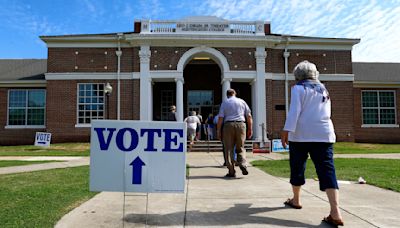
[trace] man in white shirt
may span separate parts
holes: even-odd
[[[252,117],[250,108],[244,100],[236,97],[236,91],[232,89],[227,89],[227,99],[221,105],[220,110],[218,115],[217,134],[218,139],[221,139],[221,127],[223,122],[223,141],[225,148],[225,158],[228,171],[227,177],[236,177],[235,171],[235,167],[234,149],[236,149],[237,161],[241,170],[243,175],[248,175],[246,156],[246,152],[244,145],[246,138],[246,125],[245,121],[247,121],[247,136],[249,139],[252,135]]]

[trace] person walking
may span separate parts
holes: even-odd
[[[304,175],[308,154],[314,163],[318,177],[320,190],[326,192],[330,205],[330,214],[322,220],[334,226],[344,225],[339,208],[339,189],[336,177],[333,156],[333,144],[336,140],[333,124],[331,120],[331,102],[328,91],[322,83],[318,79],[319,73],[315,65],[307,61],[301,61],[294,69],[294,75],[296,83],[291,90],[291,99],[289,112],[281,135],[281,141],[284,148],[289,144],[290,166],[290,182],[292,186],[293,197],[284,202],[284,204],[293,208],[298,209],[302,208],[300,197],[301,186],[305,184],[305,177]]]
[[[183,120],[187,123],[187,134],[188,138],[190,141],[190,145],[192,145],[194,142],[196,135],[196,130],[197,126],[201,124],[199,119],[196,115],[196,113],[195,111],[191,111],[189,116]],[[189,147],[191,148],[191,146]]]
[[[205,123],[207,130],[207,137],[208,141],[213,140],[214,138],[214,130],[215,132],[214,127],[215,129],[214,122],[214,118],[212,113],[210,113]]]
[[[236,177],[235,165],[234,150],[236,149],[238,163],[243,175],[248,175],[246,156],[246,152],[244,145],[246,138],[250,138],[253,134],[252,127],[253,122],[250,108],[244,100],[236,97],[236,91],[233,89],[228,89],[226,93],[227,98],[221,105],[218,116],[217,133],[218,139],[221,139],[221,130],[222,124],[224,125],[223,130],[223,141],[225,148],[225,158],[228,171],[227,177]],[[246,133],[246,125],[245,120],[248,125]]]

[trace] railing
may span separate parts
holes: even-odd
[[[185,34],[189,33],[194,34],[220,34],[243,35],[264,35],[264,23],[261,21],[246,22],[238,21],[212,21],[208,22],[188,21],[158,21],[143,20],[141,23],[141,33],[162,34]]]

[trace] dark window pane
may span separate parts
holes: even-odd
[[[30,109],[29,108],[28,113],[27,125],[44,125],[44,121],[45,111],[44,109]]]
[[[26,91],[20,90],[11,90],[9,93],[9,107],[26,107]]]
[[[363,124],[379,124],[378,114],[378,110],[376,109],[363,109]]]
[[[28,91],[28,107],[45,107],[45,91],[43,90],[30,90],[32,91]]]
[[[394,92],[380,92],[379,95],[379,101],[380,107],[395,107],[394,102]]]
[[[25,125],[25,109],[9,109],[9,125]]]
[[[378,107],[378,96],[377,92],[373,91],[363,91],[362,94],[362,107]]]
[[[395,124],[395,110],[393,109],[381,109],[380,112],[380,119],[381,123],[379,124]]]

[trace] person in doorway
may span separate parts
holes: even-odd
[[[228,168],[228,174],[226,174],[226,177],[236,177],[235,170],[235,164],[234,151],[236,147],[237,161],[241,170],[243,175],[248,175],[246,156],[246,152],[244,145],[246,138],[246,126],[245,121],[247,120],[248,125],[247,132],[247,137],[250,138],[253,132],[252,129],[252,122],[253,122],[250,108],[244,100],[236,97],[236,91],[232,89],[228,89],[226,94],[227,98],[221,105],[219,112],[219,117],[217,127],[217,133],[218,139],[221,139],[221,132],[222,122],[224,125],[223,130],[223,142],[225,147],[227,168]]]
[[[207,138],[209,141],[214,139],[214,128],[215,130],[214,123],[214,118],[212,113],[210,113],[205,123],[207,130]]]
[[[202,115],[199,113],[196,115],[197,117],[200,121],[200,125],[197,126],[196,131],[196,136],[195,140],[197,141],[201,139],[202,126],[203,120]]]
[[[192,145],[196,136],[196,130],[197,126],[201,124],[200,121],[196,115],[196,113],[195,111],[191,111],[189,116],[183,121],[187,123],[187,132],[188,140],[190,141],[190,145]]]
[[[330,205],[330,214],[322,220],[334,226],[344,225],[339,208],[339,194],[333,158],[333,144],[336,140],[333,124],[331,120],[331,102],[328,91],[325,87],[318,79],[319,73],[315,65],[307,61],[301,61],[294,69],[294,75],[296,83],[291,90],[291,99],[289,112],[281,135],[282,146],[286,148],[289,143],[290,165],[291,174],[290,181],[292,187],[293,197],[284,202],[284,204],[296,209],[301,209],[302,205],[300,199],[300,194],[301,186],[305,184],[305,177],[304,175],[307,159],[309,155],[314,163],[318,177],[320,190],[326,192]]]
[[[167,120],[170,121],[176,121],[176,107],[177,106],[174,105],[170,106],[169,110],[170,112],[168,113]]]

